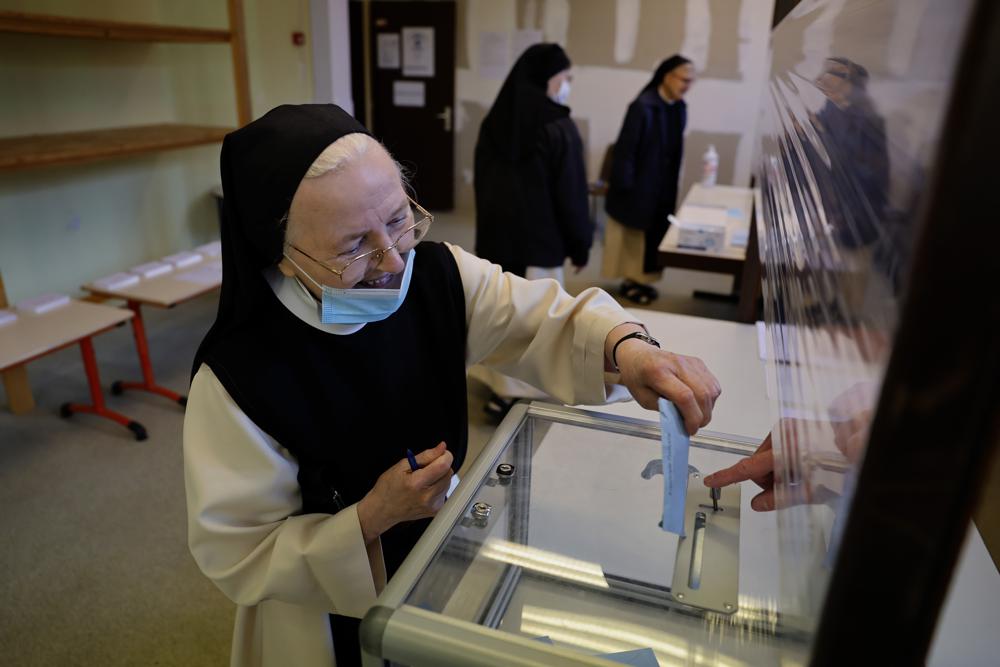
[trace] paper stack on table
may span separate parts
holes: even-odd
[[[187,251],[182,251],[162,258],[162,262],[171,264],[174,268],[179,269],[187,267],[202,261],[203,256],[197,252]]]
[[[125,288],[139,283],[141,277],[132,273],[119,272],[96,280],[91,284],[100,289],[111,291]]]
[[[132,267],[129,271],[144,278],[150,279],[173,271],[173,266],[167,263],[158,261],[153,261]]]
[[[214,241],[197,247],[195,251],[207,257],[215,257],[221,254],[221,241]]]
[[[718,207],[692,205],[688,204],[681,207],[676,216],[669,216],[671,221],[678,226],[678,248],[718,251],[724,245],[728,219],[726,209]]]
[[[70,304],[70,296],[56,293],[47,293],[36,297],[26,299],[16,304],[16,308],[21,311],[36,314],[43,314],[64,306]]]
[[[730,243],[731,247],[744,248],[748,246],[749,229],[735,229],[731,232]]]

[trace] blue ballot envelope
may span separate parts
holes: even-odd
[[[662,520],[661,525],[664,531],[675,533],[681,537],[685,537],[685,507],[688,479],[688,462],[690,439],[685,429],[683,419],[678,409],[672,402],[659,398],[659,405],[664,487]]]

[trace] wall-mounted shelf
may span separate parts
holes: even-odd
[[[66,133],[23,136],[0,138],[0,171],[10,171],[41,166],[88,162],[101,159],[219,142],[233,128],[178,124],[159,124]]]
[[[67,37],[124,41],[201,43],[208,42],[229,43],[232,34],[227,30],[157,25],[31,14],[9,11],[0,11],[0,32],[29,34],[38,36]]]

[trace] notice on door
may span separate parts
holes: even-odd
[[[400,35],[397,33],[379,33],[377,36],[377,67],[380,69],[400,69]]]
[[[435,76],[434,47],[434,27],[404,27],[402,31],[402,67],[404,76],[421,77],[431,77]]]
[[[393,105],[400,107],[417,107],[421,108],[426,106],[425,82],[403,81],[393,81]]]

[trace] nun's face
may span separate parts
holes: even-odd
[[[377,264],[364,258],[351,265],[351,269],[339,277],[324,267],[342,268],[358,255],[392,245],[399,233],[413,223],[409,201],[403,188],[397,167],[384,149],[373,146],[363,155],[341,170],[302,180],[295,194],[289,211],[287,241],[292,247],[286,251],[295,261],[296,266],[285,257],[278,267],[289,278],[305,270],[316,282],[336,288],[395,288],[406,265],[396,250],[384,254]],[[320,296],[320,290],[304,276],[298,276],[315,295]]]
[[[547,88],[547,96],[552,98],[559,93],[564,81],[568,84],[572,84],[572,76],[570,68],[553,75],[548,81]]]
[[[664,92],[669,99],[674,101],[682,99],[686,94],[695,81],[695,74],[693,66],[688,62],[675,68],[669,72],[664,77],[663,84]]]

